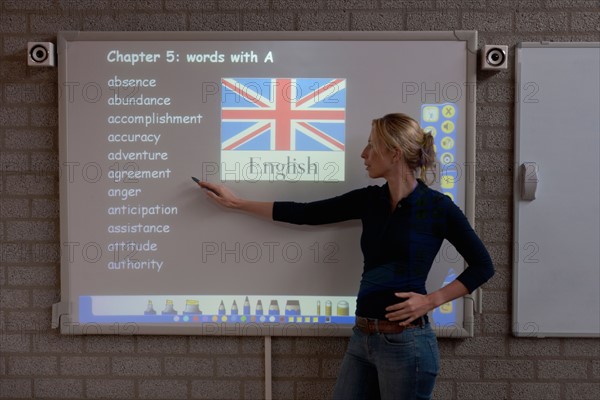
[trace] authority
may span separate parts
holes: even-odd
[[[145,218],[146,216],[163,215],[177,215],[178,211],[177,207],[173,206],[166,206],[161,204],[161,205],[148,206],[136,205],[138,206],[127,205],[123,205],[119,206],[109,207],[107,211],[108,215],[137,215],[142,217],[140,218]]]
[[[159,273],[165,261],[159,261],[152,259],[147,259],[147,261],[134,260],[126,259],[121,261],[108,263],[108,269],[115,270],[151,270]]]

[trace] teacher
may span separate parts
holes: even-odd
[[[342,400],[363,399],[425,400],[431,398],[439,368],[439,354],[436,338],[426,314],[441,305],[472,292],[494,275],[494,268],[488,252],[462,212],[450,198],[426,185],[427,170],[434,168],[436,160],[433,135],[422,130],[417,121],[405,114],[395,113],[373,120],[368,142],[361,155],[370,178],[385,178],[386,184],[357,189],[333,198],[308,203],[286,202],[258,202],[240,198],[225,186],[200,181],[200,186],[207,189],[207,196],[222,206],[244,211],[278,221],[315,225],[358,219],[362,221],[361,247],[364,257],[364,268],[357,298],[356,321],[334,390],[333,398]],[[429,271],[444,239],[448,239],[469,265],[454,281],[440,289],[428,294],[425,285]]]

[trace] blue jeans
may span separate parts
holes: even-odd
[[[421,327],[410,328],[400,333],[388,334],[366,334],[355,327],[342,363],[339,375],[334,390],[333,399],[338,400],[427,400],[431,399],[436,377],[439,370],[439,354],[437,340],[431,327],[429,322]]]

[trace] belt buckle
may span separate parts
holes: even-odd
[[[371,328],[370,320],[368,318],[362,317],[356,317],[355,319],[355,323],[358,329],[362,332],[367,334],[371,334],[372,333],[370,328]]]

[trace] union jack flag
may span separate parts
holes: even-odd
[[[221,136],[222,150],[274,150],[344,151],[345,143],[346,79],[313,78],[222,78],[222,121]]]

